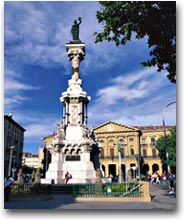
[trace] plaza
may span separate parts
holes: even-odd
[[[127,201],[123,202],[118,202],[110,201],[106,202],[98,201],[98,198],[94,201],[76,201],[72,198],[71,194],[55,194],[51,200],[45,201],[13,201],[5,202],[4,208],[7,209],[59,209],[63,210],[67,209],[76,210],[89,210],[94,209],[103,210],[107,209],[116,210],[125,210],[129,209],[136,210],[176,210],[176,193],[171,195],[168,194],[168,184],[164,183],[166,184],[150,184],[150,190],[151,202],[137,202],[133,201],[131,202]]]

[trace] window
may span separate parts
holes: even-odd
[[[125,140],[122,138],[121,139],[120,137],[119,142],[122,146],[125,146],[126,144]]]
[[[145,149],[143,149],[143,157],[147,157],[147,150]]]
[[[156,143],[155,137],[151,137],[151,145],[155,145]]]
[[[109,139],[109,143],[114,143],[114,140],[113,139]]]
[[[132,137],[128,139],[130,140],[128,141],[133,142],[134,140],[134,138]]]
[[[135,155],[134,154],[134,149],[132,148],[131,147],[130,152],[131,156]]]
[[[144,136],[142,139],[142,144],[146,144],[146,138]]]
[[[120,153],[121,151],[121,157],[124,158],[125,156],[125,149],[123,148],[122,147]]]
[[[104,140],[102,139],[99,140],[100,143],[104,143]]]
[[[100,148],[100,152],[99,156],[102,160],[104,157],[104,149],[102,148]]]
[[[156,149],[152,149],[152,156],[154,157],[158,156],[156,154]]]
[[[110,157],[113,161],[114,157],[114,148],[110,148]]]

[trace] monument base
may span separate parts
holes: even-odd
[[[72,179],[69,179],[68,183],[96,183],[96,172],[94,168],[93,163],[90,161],[65,161],[62,165],[61,162],[56,162],[49,164],[49,168],[47,172],[46,171],[46,175],[45,179],[41,179],[41,183],[44,184],[52,184],[50,183],[59,184],[63,184],[65,181],[65,176],[66,172],[70,172],[68,173],[71,174]]]
[[[53,163],[49,164],[49,168],[47,172],[46,171],[46,175],[45,179],[41,179],[41,183],[46,184],[52,184],[50,183],[59,184],[63,184],[64,182],[63,174],[64,176],[62,169],[61,162],[51,162]]]
[[[94,169],[93,163],[90,161],[65,161],[63,165],[63,174],[65,175],[66,172],[69,172],[73,178],[69,179],[68,183],[96,183],[96,172]]]

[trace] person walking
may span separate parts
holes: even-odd
[[[71,177],[71,176],[68,171],[67,171],[65,175],[65,183],[67,184],[69,180]]]
[[[170,190],[169,194],[173,194],[174,192],[174,175],[171,170],[169,173],[168,180],[169,178],[169,186]]]

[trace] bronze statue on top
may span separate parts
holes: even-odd
[[[79,38],[79,26],[82,22],[82,21],[81,17],[78,17],[78,23],[76,19],[75,19],[71,29],[71,32],[73,39],[71,42],[72,43],[81,43],[80,39]]]

